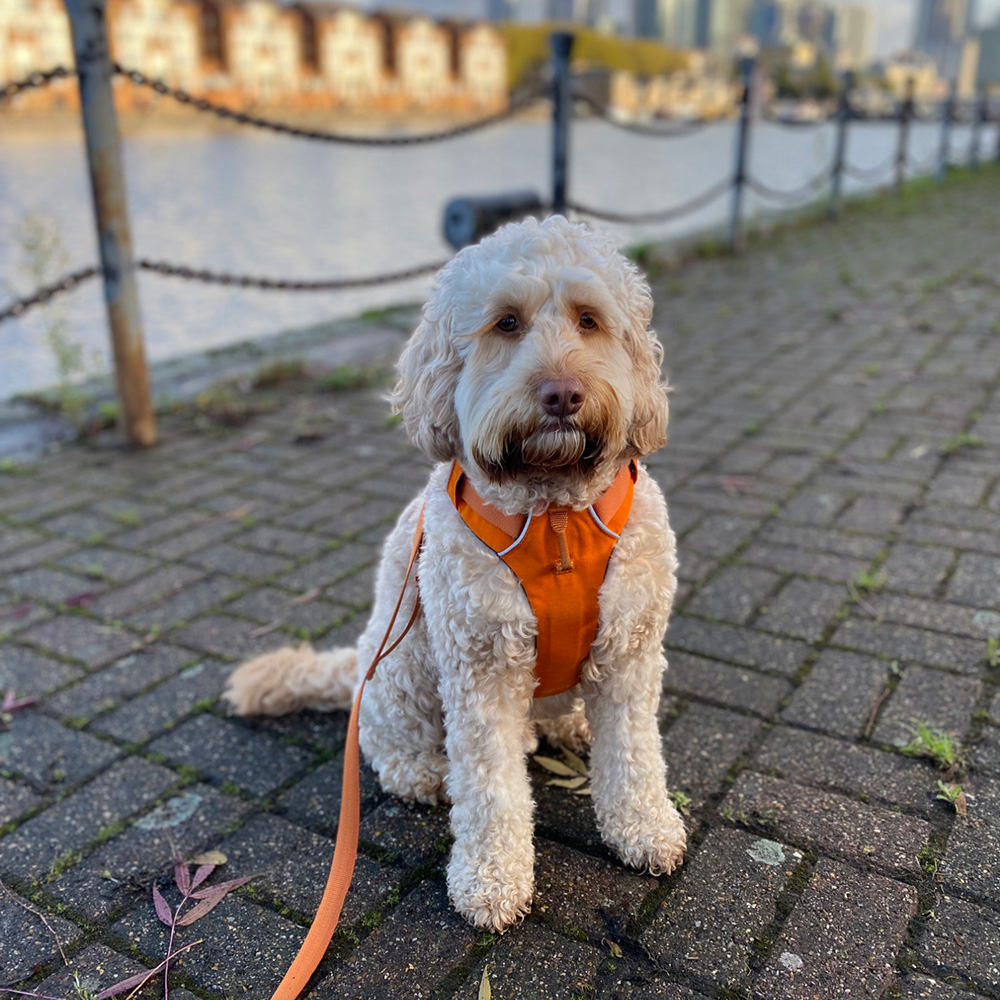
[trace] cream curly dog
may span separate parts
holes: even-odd
[[[449,894],[457,910],[478,927],[503,930],[528,912],[533,894],[533,805],[526,760],[539,734],[573,749],[591,745],[592,798],[603,839],[629,866],[667,873],[683,860],[685,828],[668,794],[657,717],[664,660],[662,641],[676,585],[675,542],[662,493],[637,460],[664,445],[668,412],[666,387],[661,380],[662,347],[649,329],[653,301],[643,277],[606,237],[559,217],[507,225],[477,246],[463,249],[440,273],[420,324],[401,356],[392,400],[414,442],[438,464],[422,494],[406,508],[386,543],[371,618],[356,650],[283,649],[240,667],[225,694],[240,714],[282,714],[304,708],[331,710],[349,707],[359,673],[370,663],[398,597],[419,511],[425,508],[424,544],[399,620],[408,620],[418,588],[421,607],[412,632],[378,668],[365,693],[360,716],[361,748],[386,791],[427,804],[450,800],[454,843],[447,871]],[[600,565],[594,614],[596,636],[565,693],[536,698],[536,639],[541,649],[543,628],[524,587],[495,549],[479,539],[459,510],[466,496],[488,520],[493,512],[500,527],[535,524],[561,545],[571,534],[545,512],[568,510],[574,529],[611,537],[611,557]],[[632,497],[619,535],[594,511],[624,483]],[[587,561],[562,546],[552,576]],[[546,626],[555,653],[577,640]]]

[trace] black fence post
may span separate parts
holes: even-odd
[[[951,83],[949,93],[944,103],[942,117],[942,127],[937,176],[938,182],[943,182],[947,177],[951,144],[951,137],[957,94],[957,80],[953,79]]]
[[[969,168],[978,169],[980,165],[981,155],[981,141],[982,125],[986,119],[988,109],[985,91],[978,96],[978,98],[974,98],[972,128],[969,157]]]
[[[570,56],[575,36],[567,32],[555,32],[550,37],[553,73],[553,133],[552,156],[552,213],[566,215],[567,190],[569,125],[572,109],[570,70]]]
[[[114,358],[115,376],[126,435],[131,444],[145,448],[156,442],[156,424],[150,391],[129,224],[121,149],[112,89],[113,66],[110,59],[105,14],[106,0],[66,0],[76,65],[87,156],[104,284],[104,292]]]
[[[840,98],[837,126],[836,143],[832,175],[831,199],[829,209],[829,217],[834,220],[839,216],[842,194],[843,172],[846,149],[848,122],[851,114],[850,93],[854,84],[854,74],[850,70],[843,74]]]
[[[895,168],[894,192],[898,197],[902,192],[905,176],[909,139],[910,122],[913,114],[914,106],[915,80],[911,76],[907,81],[905,95],[899,110],[899,129]]]
[[[743,58],[742,63],[742,89],[740,119],[737,134],[736,159],[729,236],[729,243],[732,253],[740,252],[743,248],[744,242],[741,223],[743,191],[746,183],[746,165],[749,139],[754,61],[750,58]]]

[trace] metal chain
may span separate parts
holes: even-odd
[[[888,159],[873,167],[867,168],[860,168],[847,163],[843,164],[843,171],[845,175],[859,181],[872,181],[880,178],[886,171],[894,166],[896,154],[894,152]]]
[[[821,127],[830,124],[835,124],[837,120],[835,116],[824,119],[807,121],[799,121],[771,118],[762,119],[769,124],[782,128],[800,131],[807,131]]]
[[[567,207],[577,212],[608,222],[628,224],[639,224],[649,222],[665,222],[678,218],[696,211],[722,195],[732,186],[732,180],[727,177],[706,191],[685,203],[663,210],[633,214],[615,213],[572,202],[567,202]]]
[[[102,269],[93,265],[71,273],[65,276],[58,282],[38,288],[31,296],[16,300],[0,311],[0,323],[10,319],[18,318],[34,306],[42,304],[59,294],[69,291],[86,281],[100,274]]]
[[[668,127],[648,126],[620,121],[610,113],[609,108],[583,92],[576,92],[572,94],[573,101],[584,103],[600,118],[608,124],[627,132],[653,138],[674,138],[696,133],[711,125],[718,124],[714,121],[701,119],[696,121],[684,122]]]
[[[136,262],[140,269],[166,276],[207,283],[270,290],[299,291],[324,291],[380,285],[422,276],[436,272],[449,261],[444,260],[384,274],[355,278],[307,280],[275,279],[210,271],[206,269],[197,269],[165,262],[141,259]]]
[[[530,93],[501,112],[455,127],[437,132],[377,137],[337,133],[324,130],[303,128],[251,115],[196,97],[181,89],[172,87],[160,79],[153,79],[136,70],[130,70],[114,62],[114,72],[127,78],[136,85],[146,87],[161,95],[166,96],[197,110],[211,113],[222,119],[295,137],[317,141],[361,146],[398,147],[426,144],[457,138],[510,119],[545,96],[540,90]]]
[[[790,203],[795,202],[821,189],[832,178],[832,168],[826,167],[822,172],[797,188],[785,191],[773,188],[761,182],[751,175],[747,175],[747,186],[760,197],[777,202]]]
[[[76,70],[65,67],[59,66],[51,70],[33,72],[23,79],[9,83],[0,88],[0,102],[7,100],[24,91],[36,88],[41,88],[58,79],[76,77]]]

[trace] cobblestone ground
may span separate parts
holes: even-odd
[[[496,998],[665,998],[1000,997],[1000,654],[988,640],[1000,630],[1000,177],[995,172],[853,212],[840,225],[806,227],[769,238],[740,260],[702,260],[653,274],[673,393],[670,444],[648,464],[666,490],[680,545],[683,585],[671,627],[662,730],[672,787],[687,796],[692,846],[681,870],[661,879],[626,870],[602,847],[587,799],[546,783],[547,773],[532,765],[537,797],[537,892],[531,916],[501,939],[476,933],[448,908],[442,872],[449,844],[447,810],[407,807],[363,779],[362,855],[341,931],[311,990],[314,998],[476,997],[485,965]],[[73,1000],[73,971],[94,992],[163,959],[170,934],[153,911],[152,885],[173,905],[171,855],[220,850],[229,862],[206,883],[260,873],[194,925],[178,929],[174,948],[201,941],[175,961],[172,995],[266,998],[289,962],[317,903],[335,835],[344,715],[251,721],[228,718],[217,701],[226,674],[240,658],[307,635],[323,648],[353,640],[364,621],[380,544],[393,518],[425,478],[426,466],[389,419],[378,388],[346,390],[311,381],[269,390],[273,408],[232,429],[187,412],[164,420],[162,446],[134,456],[99,438],[23,469],[0,466],[0,687],[39,700],[5,719],[0,744],[0,982]],[[966,762],[949,770],[903,751],[919,722],[950,735]],[[223,398],[213,412],[236,421],[245,402]],[[938,794],[958,781],[966,796],[952,805]]]

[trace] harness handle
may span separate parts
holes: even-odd
[[[416,621],[420,608],[419,591],[410,618],[399,636],[386,648],[388,640],[399,613],[423,538],[424,508],[418,515],[409,560],[400,593],[380,645],[360,684],[352,706],[345,746],[341,803],[335,847],[327,882],[315,918],[297,955],[270,1000],[295,1000],[305,987],[324,956],[338,924],[344,901],[352,880],[356,861],[360,821],[360,779],[359,710],[365,685],[374,675],[377,665],[397,647]]]

